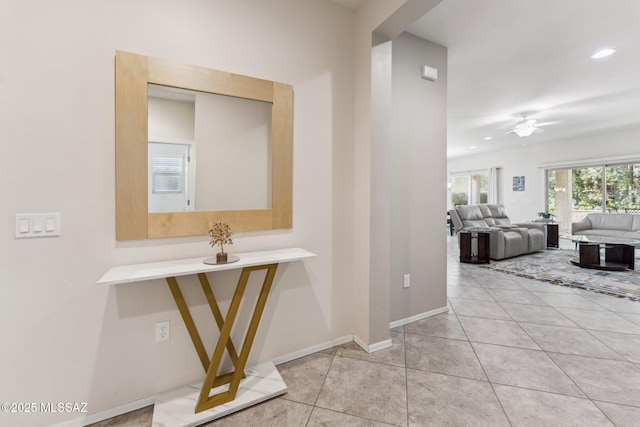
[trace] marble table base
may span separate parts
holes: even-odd
[[[283,394],[287,392],[287,386],[275,366],[272,362],[267,362],[245,370],[245,378],[241,380],[235,400],[196,414],[194,410],[200,392],[201,384],[195,384],[157,396],[154,408],[152,426],[157,427],[193,427],[222,417]],[[210,395],[228,389],[228,384],[213,389]]]

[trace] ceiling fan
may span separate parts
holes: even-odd
[[[544,126],[544,123],[538,124],[536,127],[537,120],[533,119],[527,119],[526,115],[522,115],[522,120],[511,129],[508,133],[513,133],[519,136],[524,138],[530,136],[535,133],[537,134],[545,131],[537,126]]]

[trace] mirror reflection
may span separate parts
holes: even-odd
[[[272,207],[271,135],[272,103],[150,84],[148,88],[148,212],[169,212],[256,209],[268,209]]]

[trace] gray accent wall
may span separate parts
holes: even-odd
[[[389,157],[390,247],[391,258],[389,283],[390,295],[390,320],[394,322],[446,306],[446,114],[447,92],[447,49],[443,47],[408,33],[404,33],[393,39],[392,79],[392,107],[391,136],[388,149]],[[420,78],[423,64],[438,69],[438,79],[434,82]],[[411,274],[411,287],[403,288],[403,274]]]

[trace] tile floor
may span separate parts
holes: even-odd
[[[640,303],[510,276],[457,262],[457,244],[449,237],[448,283],[450,312],[405,325],[392,331],[393,347],[368,355],[352,342],[277,366],[290,389],[286,395],[208,424],[212,426],[308,426],[536,426],[605,426],[640,427]],[[152,407],[99,423],[94,426],[150,426]]]

